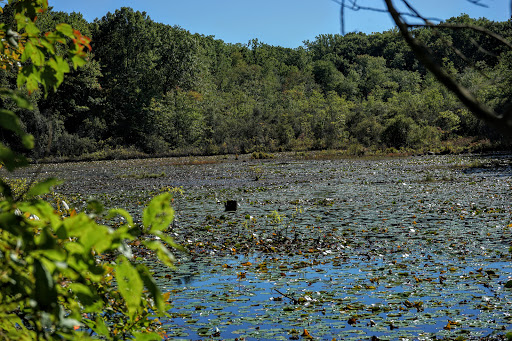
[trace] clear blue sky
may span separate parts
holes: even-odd
[[[339,6],[331,0],[124,0],[49,0],[49,5],[58,11],[82,13],[87,20],[91,21],[124,6],[146,12],[154,21],[172,25],[177,25],[194,33],[212,35],[229,43],[246,43],[251,39],[256,38],[267,44],[288,47],[301,47],[303,40],[314,40],[319,34],[332,33],[340,33]],[[479,0],[490,7],[485,8],[471,4],[466,0],[409,0],[424,15],[438,18],[443,20],[464,13],[476,18],[483,17],[496,21],[504,21],[509,19],[511,14],[510,0]],[[388,14],[363,11],[346,11],[345,32],[358,31],[369,33],[386,31],[394,26]],[[383,6],[383,0],[358,0],[361,5]]]

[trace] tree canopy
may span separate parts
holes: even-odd
[[[396,29],[369,35],[363,33],[325,34],[294,49],[268,45],[255,39],[243,44],[229,44],[210,36],[192,34],[183,28],[154,22],[147,14],[123,7],[89,23],[79,14],[49,11],[36,23],[40,29],[62,22],[78,27],[92,37],[92,53],[84,50],[90,63],[78,69],[72,69],[55,94],[46,95],[36,90],[31,96],[33,110],[15,109],[22,122],[24,130],[36,136],[38,143],[29,156],[39,159],[45,155],[67,157],[111,155],[122,148],[154,155],[240,153],[258,151],[270,152],[332,148],[374,150],[395,149],[438,152],[451,151],[459,144],[463,150],[504,146],[501,132],[470,116],[466,107],[457,96],[440,86],[431,71],[418,61]],[[430,47],[435,62],[444,67],[452,78],[472,91],[477,101],[498,112],[510,101],[511,52],[500,44],[495,44],[491,36],[475,30],[450,30],[440,26],[435,31],[430,27],[412,27],[409,32]],[[480,26],[509,40],[512,22],[497,22],[460,15],[446,21],[453,25]],[[406,140],[388,139],[386,135],[397,122],[410,122]],[[0,75],[2,84],[12,88],[16,86],[16,76],[8,69]],[[461,51],[472,59],[476,69],[466,63],[455,51]],[[5,135],[10,146],[18,151],[21,147],[19,143]],[[476,48],[467,41],[473,41],[486,52]]]

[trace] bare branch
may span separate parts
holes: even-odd
[[[363,6],[358,3],[358,0],[330,0],[339,5],[343,8],[346,8],[355,11],[364,10],[383,13],[388,13],[387,9],[383,8],[371,7],[367,6]],[[443,20],[436,18],[424,18],[418,15],[420,14],[416,12],[412,8],[411,13],[403,12],[398,12],[402,16],[408,16],[414,18],[419,18],[426,22],[433,21],[440,22]],[[341,21],[344,22],[344,15],[343,10],[340,10],[341,15]],[[344,34],[344,27],[341,33]]]
[[[497,55],[487,50],[480,45],[474,38],[470,37],[469,39],[472,45],[476,47],[478,51],[479,51],[487,55],[494,57],[498,57]]]
[[[427,23],[429,22],[429,21],[421,16],[418,11],[417,11],[411,6],[407,0],[402,0],[408,9],[413,13],[414,13],[414,16],[421,19]]]
[[[473,68],[481,75],[485,78],[489,79],[491,78],[482,71],[482,70],[477,67],[475,63],[468,58],[465,54],[456,47],[454,46],[452,42],[447,40],[443,37],[439,35],[439,36],[441,40],[445,44],[458,56],[468,65],[469,65]],[[480,49],[488,53],[486,54],[490,54],[490,52],[485,51],[478,43],[471,38],[472,43]]]
[[[277,289],[276,288],[272,289],[276,291],[276,292],[289,299],[294,303],[292,304],[298,304],[299,302],[298,300],[291,296],[283,293]]]
[[[345,4],[345,0],[342,0],[341,6],[340,7],[341,25],[341,29],[342,35],[345,35],[345,27],[344,14]]]
[[[487,106],[479,102],[470,91],[454,80],[434,59],[432,55],[424,45],[412,36],[409,30],[409,26],[402,18],[394,6],[391,0],[385,0],[388,10],[399,29],[401,34],[417,58],[436,78],[440,82],[456,95],[463,104],[477,117],[488,123],[502,133],[509,137],[512,137],[512,106],[508,107],[504,115],[499,115],[493,110]]]
[[[486,8],[490,7],[489,6],[480,2],[480,0],[466,0],[469,2],[475,5],[480,6]]]

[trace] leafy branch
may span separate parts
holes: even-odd
[[[143,226],[137,226],[127,211],[120,209],[111,210],[103,217],[107,220],[120,216],[126,222],[114,230],[109,226],[98,224],[96,220],[102,212],[101,205],[90,203],[88,213],[57,209],[40,198],[61,182],[55,179],[47,179],[29,186],[21,195],[15,197],[13,188],[0,177],[0,284],[3,292],[0,298],[0,339],[56,339],[87,338],[93,335],[108,339],[162,339],[154,318],[156,314],[165,315],[169,294],[162,294],[149,270],[141,264],[135,264],[129,244],[135,242],[155,252],[161,261],[171,267],[174,263],[174,257],[167,247],[182,249],[164,231],[174,219],[170,193],[164,193],[153,198],[143,213]],[[12,0],[18,32],[0,23],[0,62],[2,66],[18,67],[18,87],[26,86],[29,92],[34,92],[42,85],[46,93],[56,90],[70,70],[68,62],[56,52],[57,44],[73,43],[67,50],[69,59],[75,68],[86,64],[90,39],[66,24],[58,24],[54,30],[43,35],[35,25],[37,16],[44,13],[48,6],[46,0]],[[20,120],[12,111],[0,109],[0,128],[10,131],[20,138],[25,148],[30,149],[34,147],[34,137],[24,132]],[[0,143],[0,164],[10,172],[29,163],[24,156],[14,152],[4,143]],[[30,102],[14,90],[0,89],[0,96],[10,99],[20,108],[31,110]]]

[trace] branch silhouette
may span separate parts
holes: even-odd
[[[512,138],[512,102],[507,104],[500,113],[480,101],[466,88],[445,71],[435,59],[430,49],[424,44],[413,36],[411,29],[416,27],[439,28],[443,28],[455,30],[468,29],[484,34],[497,41],[497,43],[502,44],[512,49],[512,43],[502,36],[483,27],[474,25],[441,23],[439,19],[423,17],[407,0],[400,0],[407,10],[406,12],[398,11],[392,0],[384,0],[385,9],[374,7],[363,6],[359,5],[357,0],[331,0],[344,7],[353,10],[365,10],[389,13],[398,28],[400,33],[414,54],[417,60],[421,62],[434,76],[439,82],[456,95],[459,100],[479,119],[487,123],[509,139]],[[466,0],[477,6],[488,7],[481,0]],[[424,23],[413,23],[409,24],[404,17],[410,17],[421,21]],[[461,52],[452,47],[458,55],[469,64],[472,64]],[[344,27],[344,19],[342,18],[342,27]],[[480,45],[475,48],[481,49]],[[341,11],[342,16],[345,13]]]

